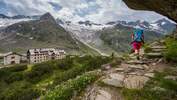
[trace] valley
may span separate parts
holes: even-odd
[[[161,19],[153,23],[149,23],[145,21],[139,21],[131,22],[121,21],[109,22],[105,24],[97,24],[93,22],[89,21],[74,23],[67,21],[62,21],[60,20],[59,24],[65,28],[67,30],[71,32],[72,36],[77,38],[77,39],[90,46],[93,48],[95,48],[101,52],[106,54],[108,55],[112,55],[110,54],[114,53],[117,55],[121,54],[122,53],[130,51],[131,35],[131,34],[136,27],[140,27],[144,29],[145,31],[145,41],[148,43],[162,38],[166,35],[172,33],[175,28],[175,24],[165,19]],[[166,26],[168,26],[171,28],[166,28]]]
[[[176,100],[177,98],[177,46],[176,23],[172,21],[176,21],[176,3],[174,0],[170,1],[169,0],[161,2],[154,0],[155,3],[148,6],[151,1],[123,0],[124,2],[116,0],[108,0],[103,1],[99,0],[86,0],[56,1],[42,1],[38,0],[30,1],[21,0],[16,2],[3,0],[5,1],[0,1],[0,10],[4,14],[0,14],[0,100]],[[131,42],[131,35],[136,29],[136,33],[138,29],[143,30],[145,43],[137,54],[134,45],[135,53],[129,53],[132,51]],[[133,8],[142,9],[160,9],[155,11],[167,16],[167,17],[159,15],[154,12],[148,12],[134,11],[128,8],[125,3]],[[142,3],[132,3],[137,1]],[[174,12],[170,10],[174,8]],[[161,6],[165,4],[167,6]]]
[[[24,21],[17,23],[13,24],[2,29],[0,33],[1,37],[0,41],[1,41],[0,47],[2,48],[1,51],[2,52],[7,52],[11,51],[25,53],[25,51],[26,51],[31,48],[60,48],[64,49],[71,54],[77,55],[81,55],[86,53],[91,54],[98,54],[97,51],[93,50],[89,47],[85,45],[81,42],[75,38],[71,36],[69,32],[67,32],[64,28],[57,24],[54,18],[48,13],[46,13],[38,19],[36,21],[36,19],[29,21]]]
[[[87,53],[87,54],[96,55],[100,54],[101,55],[110,55],[113,53],[117,55],[126,52],[130,51],[130,35],[136,27],[142,27],[145,31],[145,39],[147,43],[160,38],[164,37],[165,34],[170,34],[175,28],[175,24],[165,19],[161,19],[155,22],[151,23],[144,21],[134,21],[129,22],[123,21],[119,21],[109,22],[104,24],[100,24],[89,21],[81,21],[74,23],[70,21],[66,21],[58,19],[54,19],[54,17],[49,13],[43,15],[33,16],[22,16],[22,15],[11,17],[1,15],[0,19],[1,23],[0,22],[1,27],[0,36],[1,36],[0,40],[1,44],[0,45],[1,49],[0,50],[2,53],[11,51],[23,53],[29,49],[34,48],[58,48],[65,49],[68,54],[75,55],[81,55]]]
[[[0,0],[0,100],[177,100],[177,0],[90,0],[6,0]]]

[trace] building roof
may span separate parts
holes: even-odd
[[[15,52],[10,52],[3,54],[3,57],[6,57],[13,54],[21,56],[25,56],[20,54],[19,54]]]
[[[29,49],[28,51],[31,55],[38,54],[46,54],[50,55],[55,54],[62,54],[60,53],[66,54],[65,50],[58,49],[52,48],[43,48],[39,49]]]

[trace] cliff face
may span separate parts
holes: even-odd
[[[177,23],[177,0],[123,0],[128,6],[129,7],[136,10],[145,10],[154,11],[165,16],[166,16]]]

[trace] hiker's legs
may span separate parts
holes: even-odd
[[[135,52],[135,54],[138,60],[140,59],[140,55],[139,54],[140,50],[138,49],[136,49]]]
[[[132,45],[133,50],[135,54],[138,54],[139,52],[140,46],[138,42],[133,42]]]
[[[133,42],[132,45],[134,52],[134,53],[138,60],[140,59],[140,54],[141,42]]]
[[[139,50],[137,48],[134,53],[137,54],[139,54]]]
[[[140,53],[141,43],[139,42],[135,42],[134,44],[134,48],[135,52],[134,52],[138,60],[140,59]]]

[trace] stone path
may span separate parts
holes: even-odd
[[[118,89],[113,87],[101,87],[96,84],[93,85],[88,87],[86,90],[84,96],[79,100],[123,100],[121,95],[120,94],[122,93],[119,93]]]
[[[151,58],[159,58],[163,57],[163,51],[167,50],[166,49],[166,46],[163,45],[165,44],[164,41],[158,41],[160,42],[155,42],[150,45],[150,51],[147,51],[149,52],[145,54],[146,57]]]
[[[96,85],[96,83],[92,86],[90,87],[86,90],[84,98],[80,100],[123,100],[123,99],[118,92],[118,90],[109,89],[111,88],[109,87],[116,88],[122,88],[135,89],[139,89],[143,88],[146,83],[147,82],[152,78],[154,77],[154,70],[156,70],[156,68],[155,66],[163,61],[162,56],[162,52],[167,48],[165,47],[164,47],[162,42],[156,42],[152,44],[151,45],[151,52],[147,53],[141,52],[141,60],[136,60],[136,57],[132,57],[134,56],[130,55],[130,60],[125,61],[120,65],[116,68],[111,68],[109,64],[107,64],[103,66],[104,72],[103,70],[104,75],[99,80],[100,82],[104,84],[107,88]],[[169,76],[168,78],[176,79],[176,77]]]
[[[107,74],[102,80],[103,83],[111,86],[118,87],[122,87],[132,89],[141,89],[149,79],[154,77],[153,69],[149,66],[147,64],[141,63],[136,63],[136,65],[133,61],[133,64],[130,64],[122,63],[119,68],[112,69],[111,73]]]

